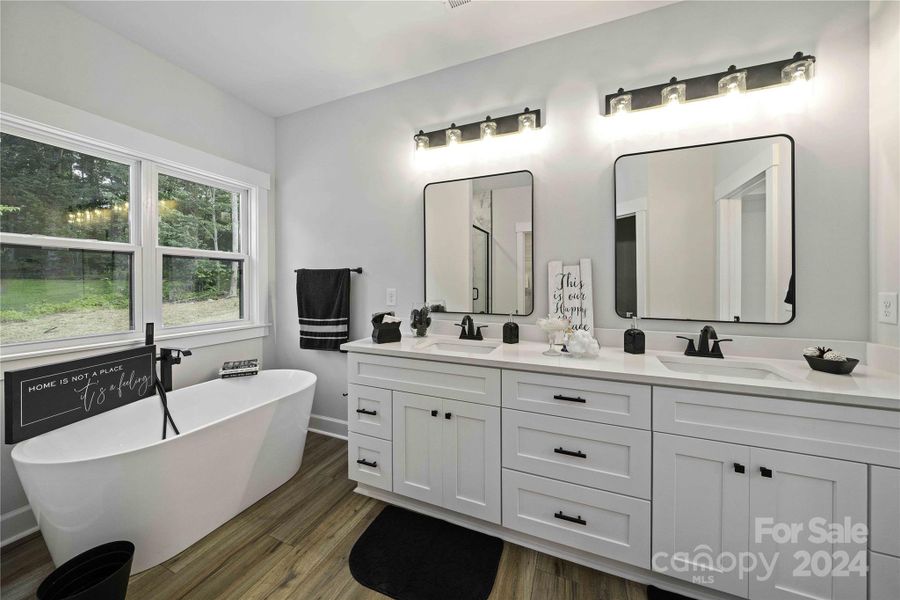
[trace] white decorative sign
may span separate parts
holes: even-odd
[[[548,267],[549,316],[569,319],[574,329],[587,331],[593,335],[594,322],[593,317],[593,305],[591,259],[581,259],[578,265],[563,266],[561,261],[549,261]]]

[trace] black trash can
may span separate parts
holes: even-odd
[[[37,600],[124,600],[126,596],[133,557],[135,549],[134,544],[128,541],[117,541],[101,545],[76,556],[59,567],[42,582],[37,591]]]

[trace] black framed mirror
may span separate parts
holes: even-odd
[[[533,174],[525,170],[506,173],[430,183],[424,189],[425,302],[436,311],[477,314],[509,314],[530,315],[534,308]]]
[[[614,169],[616,313],[623,318],[633,314],[643,318],[714,322],[786,324],[796,315],[794,219],[794,140],[783,134],[623,155],[616,160]]]

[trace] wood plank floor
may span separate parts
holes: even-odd
[[[131,578],[128,600],[159,599],[165,600],[262,599],[375,599],[387,597],[355,583],[346,563],[353,544],[384,506],[382,502],[353,493],[355,483],[347,479],[346,445],[344,441],[310,433],[301,471],[283,486],[189,548],[164,563]],[[524,599],[646,600],[644,586],[506,542],[490,600]],[[0,552],[0,596],[5,600],[32,599],[40,582],[53,568],[44,540],[38,535]]]

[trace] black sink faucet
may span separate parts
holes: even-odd
[[[719,339],[715,330],[711,325],[706,325],[701,329],[698,344],[696,348],[692,338],[685,336],[677,336],[675,337],[689,341],[684,353],[687,356],[694,356],[716,358],[722,359],[724,357],[720,347],[720,343],[734,341],[731,339]],[[709,343],[711,339],[713,343],[711,349]]]
[[[484,325],[476,327],[471,316],[466,315],[462,318],[461,322],[454,325],[461,327],[459,339],[468,340],[483,340],[483,336],[480,330],[489,326]]]
[[[165,348],[160,348],[160,356],[156,359],[160,364],[160,382],[166,392],[172,391],[173,387],[172,366],[181,363],[182,357],[187,357],[192,355],[191,351],[187,349]]]

